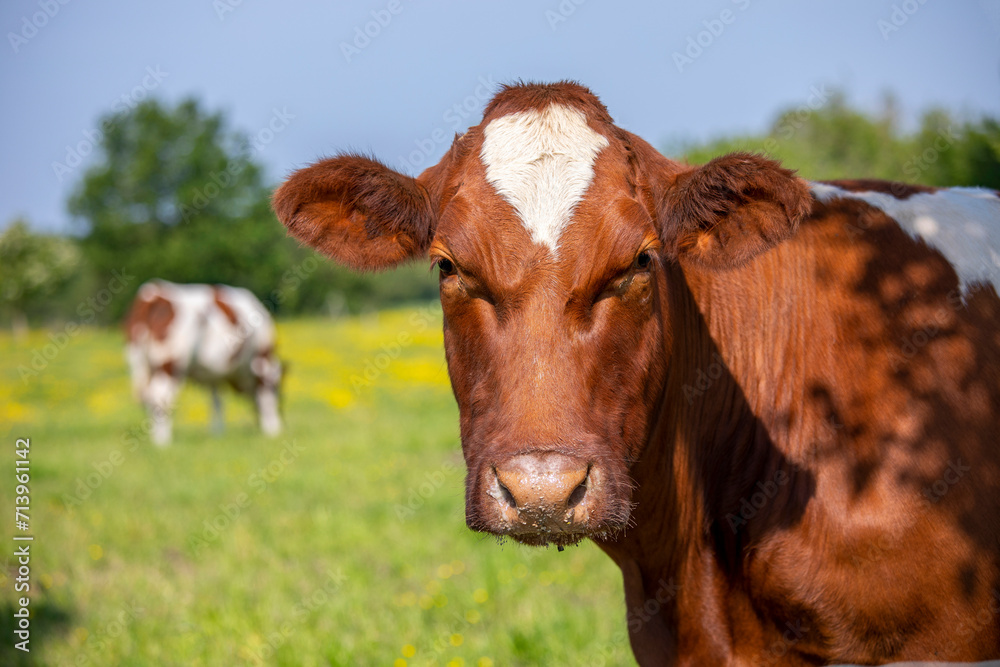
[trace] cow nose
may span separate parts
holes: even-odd
[[[497,485],[495,496],[500,503],[502,513],[514,529],[552,531],[565,531],[586,520],[586,503],[589,466],[577,459],[552,452],[519,455],[509,459],[494,468]]]

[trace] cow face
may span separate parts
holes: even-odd
[[[460,412],[463,451],[467,465],[467,522],[472,528],[535,544],[575,542],[584,536],[607,536],[627,525],[631,501],[630,466],[638,459],[655,423],[668,371],[673,327],[684,324],[670,321],[667,279],[684,260],[717,271],[743,262],[791,233],[808,204],[808,189],[788,172],[761,158],[736,154],[693,170],[668,161],[639,138],[616,128],[599,100],[578,85],[508,87],[490,103],[482,123],[457,139],[442,161],[414,180],[365,157],[346,155],[297,171],[274,195],[275,211],[294,236],[358,270],[380,269],[426,254],[438,266],[448,368]]]

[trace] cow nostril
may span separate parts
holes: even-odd
[[[512,508],[516,510],[517,508],[517,504],[514,497],[506,486],[501,482],[497,478],[497,481],[503,500]]]
[[[521,520],[527,520],[533,517],[562,517],[564,513],[586,501],[588,489],[589,466],[582,465],[578,459],[550,452],[517,455],[492,468],[496,483],[491,482],[488,492],[501,506],[501,510],[507,514],[512,509]]]
[[[576,487],[570,495],[567,501],[567,506],[570,510],[575,507],[583,501],[587,491],[587,481],[586,479]]]

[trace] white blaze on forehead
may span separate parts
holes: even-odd
[[[593,178],[593,166],[599,152],[609,144],[607,138],[590,128],[583,112],[563,105],[551,104],[544,109],[513,113],[491,121],[485,129],[485,137],[480,156],[486,168],[487,180],[505,200],[513,206],[534,242],[548,246],[555,255],[561,234],[569,223],[575,207],[584,196]]]
[[[838,198],[858,199],[882,210],[914,238],[919,238],[940,252],[951,263],[959,277],[963,292],[971,283],[991,282],[1000,292],[1000,198],[991,190],[980,188],[955,187],[928,193],[916,193],[903,200],[887,193],[870,191],[852,192],[828,184],[812,183],[811,190],[815,198],[823,202]]]

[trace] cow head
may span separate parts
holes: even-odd
[[[584,536],[603,537],[625,527],[631,508],[630,468],[640,456],[656,419],[670,365],[672,332],[680,323],[670,321],[667,284],[685,262],[711,271],[739,265],[791,234],[810,202],[807,186],[775,163],[753,155],[733,154],[696,169],[670,162],[642,140],[614,126],[604,106],[587,90],[575,84],[507,86],[488,105],[482,123],[458,137],[440,162],[413,179],[364,156],[343,155],[295,172],[274,195],[274,211],[294,236],[356,270],[379,270],[428,254],[439,270],[446,356],[453,389],[460,409],[462,446],[467,466],[467,523],[473,528],[535,544],[575,542]]]
[[[282,389],[287,370],[286,363],[274,353],[273,347],[268,347],[255,354],[250,363],[250,368],[255,382],[252,391],[248,392],[251,396],[257,409],[261,429],[266,435],[275,436],[281,432],[282,424]]]

